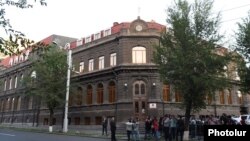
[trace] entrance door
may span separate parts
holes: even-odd
[[[147,112],[147,101],[146,86],[144,81],[136,81],[133,85],[133,99],[134,117],[141,119],[139,120],[144,120],[146,118]]]

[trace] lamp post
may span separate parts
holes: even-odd
[[[67,78],[66,89],[65,104],[64,117],[63,128],[63,132],[66,133],[67,133],[68,129],[68,104],[69,96],[70,80],[71,67],[72,53],[72,49],[71,51],[68,47],[67,58],[68,67],[67,74]]]

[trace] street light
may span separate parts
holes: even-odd
[[[63,127],[63,132],[66,133],[67,133],[68,129],[68,107],[69,95],[70,79],[71,67],[72,53],[72,49],[71,51],[69,47],[66,49],[68,49],[67,56],[68,69],[67,72],[67,78],[66,89],[65,104],[64,118]]]

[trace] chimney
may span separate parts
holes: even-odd
[[[118,25],[119,23],[118,22],[114,22],[113,25],[114,26]]]

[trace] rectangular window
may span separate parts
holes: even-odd
[[[220,100],[220,104],[225,104],[224,91],[222,89],[219,93]]]
[[[17,106],[17,111],[19,111],[21,107],[21,97],[18,97],[17,101],[18,99]]]
[[[138,64],[142,63],[146,63],[146,48],[142,47],[134,47],[132,50],[132,62],[134,63],[138,63]]]
[[[75,117],[75,125],[80,125],[80,117]]]
[[[90,117],[85,117],[84,120],[85,125],[90,125],[91,120]]]
[[[93,71],[94,69],[94,59],[90,59],[89,62],[89,71]]]
[[[12,78],[10,78],[9,87],[9,89],[12,89]]]
[[[17,76],[15,76],[15,83],[14,87],[17,88]]]
[[[101,125],[102,123],[102,117],[95,117],[95,124],[97,125]]]
[[[180,93],[180,91],[176,90],[175,93],[175,102],[181,102],[182,101],[182,97]]]
[[[6,91],[7,87],[7,80],[5,80],[4,83],[4,91]]]
[[[99,70],[104,69],[104,56],[100,56],[102,57],[99,57]]]
[[[80,62],[79,67],[79,72],[83,72],[84,70],[84,62]]]
[[[28,109],[32,109],[33,102],[33,98],[31,97],[29,98]]]
[[[110,66],[116,66],[116,53],[112,53],[111,55],[110,53]]]
[[[165,102],[169,102],[170,100],[170,85],[164,84],[163,87],[163,99]]]
[[[137,100],[135,103],[135,113],[139,113],[139,104]]]
[[[48,125],[48,118],[44,118],[43,126],[44,125]]]
[[[11,105],[11,111],[15,111],[14,110],[15,98],[12,98]]]

